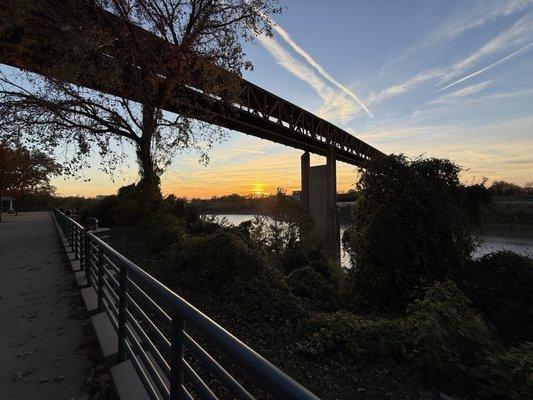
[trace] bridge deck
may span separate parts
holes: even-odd
[[[72,274],[68,271],[50,212],[36,212],[12,216],[2,215],[4,221],[0,225],[0,399],[31,399],[82,398],[85,394],[84,383],[90,373],[91,362],[79,347],[83,338],[82,325],[89,320],[77,319],[75,300],[78,292],[74,285]]]

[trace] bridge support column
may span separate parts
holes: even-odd
[[[310,160],[310,156],[309,152],[305,152],[301,157],[301,191],[300,198],[303,208],[309,213],[309,178]]]
[[[301,158],[301,199],[303,207],[309,212],[314,221],[314,228],[312,232],[312,237],[325,251],[327,256],[336,262],[340,262],[340,236],[337,206],[336,181],[336,158],[334,149],[330,149],[326,157],[328,162],[324,165],[310,167],[309,154],[306,152]]]

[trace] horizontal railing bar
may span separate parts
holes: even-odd
[[[194,386],[199,395],[204,399],[211,400],[218,400],[218,399],[211,390],[200,377],[193,369],[186,360],[182,359],[182,364],[180,364],[184,366],[184,372]]]
[[[108,279],[103,279],[102,283],[103,283],[104,294],[105,293],[107,292],[111,297],[110,300],[113,300],[114,303],[118,303],[119,299],[118,295],[115,293],[114,288],[110,286],[107,280]]]
[[[238,363],[246,366],[246,371],[256,378],[268,391],[281,398],[296,399],[318,399],[318,398],[271,364],[249,347],[204,314],[121,254],[93,234],[89,233],[94,239],[110,253],[119,260],[135,275],[142,280],[167,302],[173,306],[184,319],[190,323],[200,332],[208,337],[212,342],[217,344],[221,349]]]
[[[115,265],[115,264],[107,255],[103,254],[103,258],[106,263],[114,270],[117,272],[121,272],[120,271],[119,267]]]
[[[140,280],[155,297],[174,309],[179,316],[208,340],[216,346],[244,371],[251,376],[268,392],[278,398],[305,400],[318,400],[318,398],[302,386],[262,357],[252,349],[219,325],[214,321],[171,290],[141,268],[114,249],[89,230],[86,234],[88,238],[125,268],[129,274]],[[58,211],[57,211],[69,223],[75,222]],[[159,305],[148,296],[151,305],[156,305],[160,309]],[[189,394],[184,386],[183,392]]]
[[[140,363],[135,353],[131,347],[128,341],[126,341],[126,350],[130,357],[129,357],[143,384],[149,395],[151,399],[156,400],[163,400],[158,394],[156,390],[153,386]]]
[[[152,309],[154,311],[159,314],[160,317],[164,320],[163,322],[170,324],[171,322],[171,317],[141,288],[128,276],[128,284],[137,291],[137,293],[141,295],[143,301],[145,301]]]
[[[254,400],[254,397],[230,374],[208,353],[186,332],[184,332],[185,345],[196,357],[199,361],[225,383],[230,391],[240,400]]]
[[[135,301],[130,295],[127,295],[128,302],[141,316],[143,321],[149,326],[151,331],[158,337],[158,343],[165,347],[164,351],[168,353],[170,352],[170,348],[171,346],[170,342],[167,338],[155,324],[146,314]]]
[[[113,326],[116,331],[118,330],[118,323],[116,319],[116,314],[111,310],[110,305],[106,298],[103,298],[102,301],[103,306],[105,311],[109,318]],[[111,307],[113,307],[112,304]]]
[[[144,343],[149,347],[158,364],[161,368],[166,376],[169,376],[170,372],[170,366],[151,339],[148,335],[136,320],[129,310],[127,310],[128,319],[134,328],[136,333],[140,336]]]
[[[89,274],[88,278],[89,282],[87,283],[90,283],[93,288],[96,287],[97,287],[97,279],[91,274]]]
[[[107,278],[107,279],[111,280],[114,286],[114,288],[118,288],[120,286],[118,281],[107,268],[104,267],[103,270],[104,273]]]
[[[179,389],[179,394],[185,399],[190,400],[194,400],[194,399],[190,393],[188,391],[182,384],[181,387]],[[179,399],[181,400],[181,398]]]
[[[165,383],[163,379],[159,374],[156,368],[153,364],[140,344],[135,337],[130,327],[126,324],[126,330],[128,334],[128,340],[133,346],[133,350],[137,350],[137,354],[141,359],[144,365],[146,370],[149,374],[154,382],[155,382],[158,389],[166,397],[170,396],[170,392]]]
[[[102,299],[108,302],[111,307],[113,308],[114,314],[116,317],[117,315],[117,322],[118,320],[118,308],[115,304],[115,301],[113,301],[113,298],[108,291],[108,290],[104,285],[102,288]]]

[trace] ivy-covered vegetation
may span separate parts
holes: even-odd
[[[164,198],[158,210],[147,212],[136,201],[136,185],[123,188],[116,195],[92,204],[85,214],[98,217],[104,225],[136,225],[146,244],[147,260],[159,260],[159,268],[149,269],[163,282],[211,313],[213,317],[247,338],[269,358],[290,352],[281,362],[286,370],[324,398],[350,398],[365,397],[354,387],[325,388],[316,381],[326,368],[339,368],[332,362],[340,355],[356,374],[375,365],[406,371],[409,376],[434,391],[465,399],[524,399],[533,397],[533,261],[507,251],[472,259],[472,253],[478,243],[484,209],[489,203],[484,184],[464,186],[459,179],[460,168],[448,160],[428,159],[409,160],[402,156],[394,156],[368,165],[361,172],[353,221],[344,239],[351,256],[352,266],[348,271],[331,264],[309,239],[312,222],[295,201],[281,191],[265,204],[263,211],[269,218],[259,217],[235,227],[202,215],[190,203],[172,196]]]
[[[479,239],[482,206],[488,202],[486,190],[480,185],[465,186],[460,183],[459,176],[460,168],[448,160],[436,159],[419,159],[411,161],[402,156],[378,159],[361,172],[361,177],[357,185],[359,196],[354,209],[353,222],[345,234],[343,240],[350,253],[353,267],[350,271],[347,287],[353,306],[363,310],[386,310],[401,311],[414,300],[421,297],[424,287],[433,282],[456,276],[472,253]]]

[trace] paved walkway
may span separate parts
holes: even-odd
[[[66,260],[50,212],[34,212],[12,216],[2,215],[4,221],[0,223],[0,399],[10,400],[41,399],[86,399],[84,383],[90,375],[91,363],[80,347],[83,339],[83,328],[87,323],[87,319],[79,319],[76,301],[78,291],[75,287],[72,274],[67,268]]]

